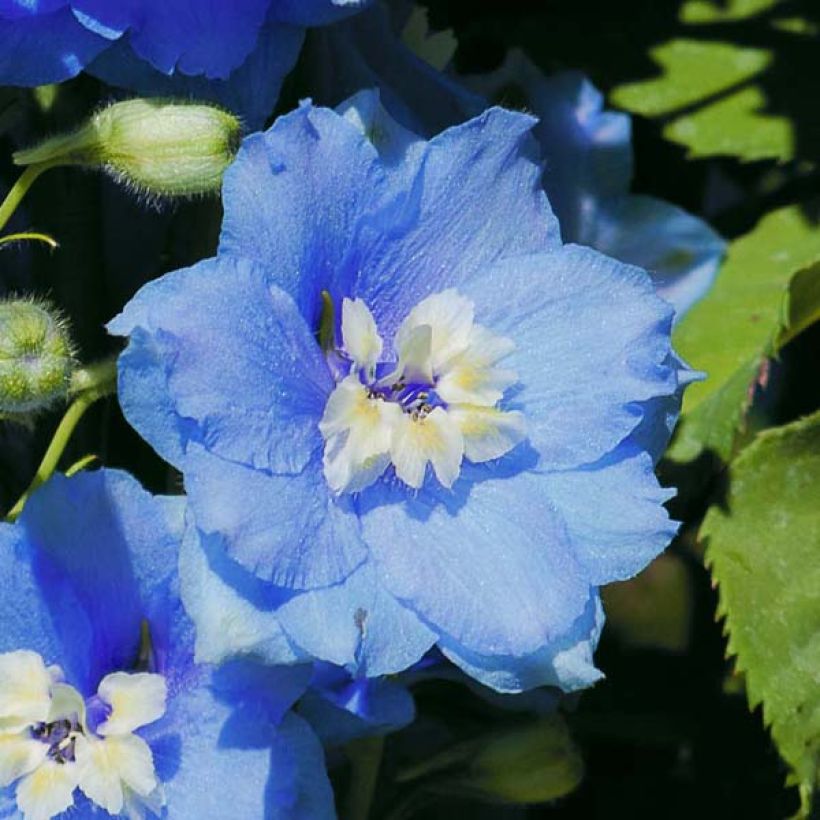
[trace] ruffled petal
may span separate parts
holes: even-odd
[[[553,686],[569,692],[588,688],[604,677],[594,665],[593,656],[604,622],[604,614],[597,591],[592,590],[584,610],[569,630],[534,653],[521,657],[488,656],[470,652],[444,638],[440,645],[444,654],[471,677],[498,692],[509,693],[525,692],[541,686]]]
[[[166,718],[145,734],[153,750],[157,773],[165,792],[169,820],[181,820],[225,814],[237,818],[270,818],[274,820],[329,820],[333,817],[332,794],[325,770],[323,755],[318,741],[303,721],[291,714],[286,715],[278,727],[263,706],[250,699],[243,703],[204,685],[179,694],[170,704]]]
[[[600,585],[631,577],[641,570],[669,544],[677,530],[677,524],[671,520],[663,504],[675,494],[673,490],[661,488],[655,475],[651,456],[627,442],[599,462],[575,470],[545,473],[546,492],[565,522],[578,559],[584,566],[593,584]]]
[[[265,20],[270,0],[234,0],[229,4],[209,4],[206,11],[198,0],[119,0],[115,3],[103,0],[70,0],[75,16],[88,30],[108,39],[117,39],[128,31],[130,45],[139,56],[167,75],[177,70],[190,75],[204,74],[208,79],[224,79],[243,63],[255,46],[260,30]]]
[[[109,46],[109,42],[79,24],[68,7],[64,7],[50,13],[13,19],[0,12],[0,85],[31,86],[61,82],[75,76],[102,51]]]
[[[404,606],[391,595],[371,563],[366,563],[342,583],[297,595],[279,607],[278,617],[283,629],[302,650],[313,657],[344,667],[353,675],[373,677],[401,672],[420,659],[436,640],[436,636],[413,611]]]
[[[198,445],[190,443],[186,459],[186,488],[197,527],[205,534],[216,533],[223,537],[228,555],[260,579],[291,589],[308,589],[335,583],[346,577],[366,559],[366,549],[360,534],[360,524],[347,499],[333,499],[325,480],[319,455],[296,475],[276,476],[218,458]]]
[[[151,443],[156,438],[159,449],[175,454],[169,431],[168,400],[152,408],[147,391],[165,382],[173,403],[182,439],[190,437],[224,458],[278,472],[299,472],[323,443],[317,426],[333,384],[319,347],[291,300],[283,293],[267,284],[264,271],[253,263],[222,256],[171,274],[145,286],[108,327],[112,333],[124,335],[139,329],[152,333],[152,342],[137,337],[137,350],[121,362],[122,405],[127,418]],[[135,374],[127,372],[135,364]]]
[[[671,307],[656,296],[646,273],[583,247],[567,246],[555,252],[507,260],[481,273],[464,286],[463,292],[475,301],[475,319],[495,332],[510,338],[516,347],[503,363],[518,373],[519,385],[512,387],[506,409],[520,410],[525,417],[530,443],[540,453],[545,469],[569,467],[596,461],[632,432],[642,420],[641,402],[673,394],[678,389],[677,370],[670,365]]]
[[[354,294],[365,300],[372,311],[385,341],[393,339],[399,326],[411,309],[426,297],[450,287],[470,296],[463,286],[479,271],[505,257],[542,252],[559,247],[558,226],[540,186],[540,167],[529,157],[534,146],[530,132],[535,122],[530,117],[495,108],[462,125],[447,130],[428,143],[415,178],[406,182],[410,194],[402,210],[402,220],[364,237]]]
[[[233,656],[252,656],[270,664],[292,664],[304,658],[291,644],[278,621],[276,610],[282,601],[282,593],[270,588],[246,570],[227,557],[222,540],[217,536],[203,536],[192,523],[186,530],[180,554],[180,572],[182,596],[187,612],[196,624],[196,660],[201,663],[220,663]]]
[[[261,262],[273,282],[292,296],[311,327],[317,329],[321,306],[320,292],[326,288],[338,307],[344,296],[351,296],[351,281],[358,268],[358,260],[351,255],[363,219],[374,201],[378,203],[385,180],[374,147],[355,126],[334,112],[304,104],[299,109],[277,119],[268,131],[248,137],[224,177],[223,192],[225,211],[219,253],[236,255]]]
[[[360,11],[370,4],[372,0],[271,0],[271,14],[277,19],[305,26],[312,26],[328,24]]]
[[[88,66],[88,72],[114,86],[130,90],[145,96],[156,96],[210,100],[240,115],[249,130],[260,130],[273,111],[284,79],[296,62],[304,37],[303,29],[269,20],[261,29],[256,46],[244,62],[225,79],[207,79],[201,76],[190,76],[177,72],[169,76],[159,71],[136,55],[127,39],[115,43]]]
[[[540,476],[515,465],[511,456],[509,466],[501,462],[490,467],[465,466],[462,479],[448,492],[431,480],[417,495],[409,496],[405,488],[382,482],[362,497],[364,533],[376,563],[380,578],[396,598],[414,611],[451,646],[460,645],[464,651],[487,655],[528,655],[567,632],[583,610],[589,595],[589,584],[569,545],[561,520],[551,506]]]
[[[31,496],[17,524],[0,529],[9,546],[0,553],[0,582],[5,591],[0,606],[3,628],[0,638],[0,652],[27,648],[40,653],[46,663],[59,663],[69,680],[87,696],[93,695],[101,678],[110,671],[129,667],[138,653],[143,621],[148,621],[156,654],[173,662],[185,656],[188,638],[182,620],[181,605],[174,593],[178,546],[181,535],[183,506],[181,499],[154,499],[130,475],[114,470],[81,473],[70,479],[57,475]],[[185,665],[173,663],[181,675]]]

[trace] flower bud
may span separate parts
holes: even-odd
[[[520,804],[540,803],[557,799],[573,791],[581,783],[584,768],[582,759],[565,723],[558,715],[552,715],[527,726],[505,731],[494,736],[479,748],[470,763],[469,772],[464,779],[464,785],[493,799]]]
[[[76,131],[50,138],[32,148],[17,152],[13,159],[17,165],[47,164],[102,168],[117,180],[143,193],[162,196],[190,196],[219,190],[224,172],[238,150],[241,134],[241,124],[235,116],[215,106],[153,99],[133,99],[111,105],[96,113]]]
[[[55,311],[36,302],[24,300],[0,301],[0,415],[19,415],[39,410],[66,396],[75,363],[71,341],[64,321]]]

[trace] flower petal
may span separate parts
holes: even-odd
[[[431,482],[415,496],[409,496],[405,489],[381,482],[362,496],[364,532],[383,582],[398,600],[415,611],[432,629],[467,651],[487,655],[526,655],[537,651],[548,643],[559,639],[572,625],[588,601],[589,584],[568,543],[562,523],[551,506],[540,477],[511,461],[490,467],[465,465],[462,478],[450,492]]]
[[[7,787],[15,781],[33,771],[46,760],[49,749],[48,745],[31,737],[30,731],[26,730],[19,733],[0,733],[0,789]]]
[[[657,481],[651,456],[627,442],[600,462],[574,470],[544,473],[546,492],[564,520],[579,560],[584,565],[592,583],[600,585],[631,577],[641,570],[669,544],[677,530],[677,524],[671,520],[663,504],[676,494],[671,490],[662,488]]]
[[[31,724],[46,720],[50,711],[52,678],[41,656],[35,652],[23,650],[0,653],[0,731],[13,731],[21,729]]]
[[[102,701],[111,707],[111,712],[107,720],[97,728],[97,733],[103,736],[127,734],[160,718],[166,710],[167,686],[165,679],[161,675],[145,673],[128,674],[121,671],[107,675],[98,686],[98,694]]]
[[[318,345],[290,299],[281,291],[268,285],[263,269],[249,262],[225,257],[206,261],[164,277],[144,287],[109,326],[111,333],[125,335],[140,327],[154,336],[156,348],[137,338],[143,357],[122,362],[123,407],[130,422],[151,442],[155,437],[163,450],[169,449],[167,402],[143,415],[149,404],[144,390],[161,382],[149,358],[159,354],[177,416],[182,441],[195,440],[224,458],[277,472],[299,472],[323,443],[317,426],[333,383]],[[140,369],[133,375],[128,372],[133,363]]]
[[[88,30],[108,39],[117,39],[128,31],[130,45],[139,56],[160,71],[169,74],[176,70],[189,75],[203,74],[210,79],[224,79],[244,62],[254,47],[261,27],[264,23],[270,0],[235,0],[230,5],[218,4],[210,5],[206,14],[198,0],[119,0],[115,4],[104,0],[70,0],[75,16]]]
[[[298,475],[276,476],[218,458],[197,444],[190,443],[186,460],[186,486],[197,527],[205,534],[216,533],[222,535],[229,556],[260,579],[293,589],[306,589],[335,583],[350,574],[366,558],[366,549],[361,539],[359,521],[344,498],[337,500],[331,495],[318,456]]]
[[[405,225],[368,235],[355,292],[369,304],[385,340],[392,339],[405,316],[426,297],[447,287],[458,289],[462,295],[470,296],[461,285],[479,270],[504,257],[550,250],[559,245],[558,226],[540,186],[540,167],[530,159],[532,118],[495,108],[466,123],[443,132],[428,143],[415,180],[409,181],[410,199],[402,209]]]
[[[509,339],[517,345],[505,362],[517,372],[519,383],[508,404],[525,415],[530,443],[540,454],[547,468],[568,467],[595,461],[635,430],[642,418],[640,402],[673,394],[677,388],[677,370],[671,366],[669,334],[672,308],[656,296],[646,273],[580,246],[566,246],[559,251],[507,260],[481,273],[464,287],[464,293],[475,301],[477,321]],[[503,287],[504,300],[498,300],[498,287]]]
[[[63,81],[75,76],[104,49],[108,47],[108,41],[83,28],[74,17],[70,9],[66,6],[48,14],[28,16],[24,18],[10,19],[0,13],[0,41],[3,45],[0,55],[0,85],[35,86]]]
[[[413,611],[405,607],[390,594],[373,565],[367,562],[342,583],[297,595],[280,607],[277,619],[295,644],[312,656],[345,668],[353,675],[373,677],[401,672],[420,659],[435,641],[435,636],[421,621]]]
[[[18,810],[26,817],[38,820],[47,820],[70,808],[74,802],[74,792],[78,784],[79,769],[76,764],[59,764],[51,760],[47,760],[18,784],[16,792]]]

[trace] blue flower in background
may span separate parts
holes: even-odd
[[[306,104],[245,142],[224,183],[225,218],[218,256],[146,285],[109,328],[131,338],[120,360],[119,397],[127,418],[158,451],[184,473],[190,513],[182,553],[183,598],[197,626],[197,656],[211,662],[249,651],[274,663],[295,663],[310,657],[345,667],[354,678],[385,675],[411,667],[433,645],[476,679],[500,691],[519,691],[543,684],[579,689],[600,677],[591,657],[603,621],[597,586],[635,574],[667,545],[675,530],[662,504],[672,494],[658,486],[643,431],[668,437],[655,405],[672,399],[690,373],[677,365],[670,348],[671,308],[657,297],[646,273],[582,246],[563,245],[532,157],[533,118],[496,108],[425,143],[386,118],[373,95],[363,94],[340,113]]]
[[[620,260],[647,269],[662,296],[674,305],[678,319],[709,290],[725,250],[725,241],[703,221],[676,206],[653,197],[629,193],[633,175],[633,155],[631,143],[631,118],[627,114],[605,110],[602,94],[579,72],[565,72],[546,77],[522,52],[513,49],[500,69],[490,74],[463,78],[472,90],[500,103],[522,104],[540,119],[534,131],[545,161],[543,184],[560,224],[563,239],[597,249]]]
[[[0,0],[0,85],[31,86],[63,81],[87,68],[108,82],[144,93],[185,95],[219,99],[257,121],[269,114],[278,95],[281,81],[296,61],[306,26],[325,25],[362,9],[370,0],[238,0],[208,4],[205,12],[199,0],[39,0]]]
[[[16,525],[0,524],[0,786],[0,814],[42,820],[56,816],[87,818],[105,816],[189,818],[222,815],[238,818],[332,818],[332,798],[320,745],[306,723],[288,710],[308,685],[309,667],[274,669],[239,660],[216,670],[193,663],[193,628],[183,612],[178,592],[177,559],[184,512],[183,499],[153,498],[124,472],[100,471],[70,478],[56,477],[31,497]]]

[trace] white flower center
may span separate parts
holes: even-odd
[[[412,488],[422,487],[429,463],[439,483],[450,488],[460,474],[462,459],[480,463],[503,456],[526,437],[522,413],[497,409],[505,390],[517,381],[516,373],[496,365],[514,349],[514,343],[474,323],[473,303],[451,289],[423,299],[404,320],[396,333],[395,348],[399,360],[391,365],[379,361],[384,347],[372,314],[362,300],[344,299],[342,309],[342,347],[332,353],[342,364],[338,383],[330,396],[319,426],[325,440],[324,473],[334,493],[359,492],[377,480],[392,463],[397,477]]]
[[[133,820],[144,817],[146,808],[158,816],[164,803],[161,786],[156,777],[151,750],[143,739],[132,732],[160,718],[165,713],[166,685],[163,676],[145,673],[113,673],[102,679],[95,697],[86,702],[76,689],[62,682],[60,667],[47,668],[40,655],[29,650],[0,654],[0,789],[17,782],[17,807],[26,820],[48,820],[73,806],[75,789],[79,788],[91,801],[113,815],[123,814]]]

